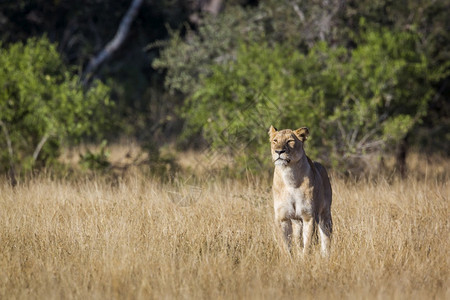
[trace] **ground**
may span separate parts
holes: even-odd
[[[312,254],[305,259],[287,256],[280,246],[273,220],[270,180],[266,178],[205,180],[180,178],[164,181],[135,170],[128,170],[124,176],[114,180],[93,176],[68,180],[42,176],[22,182],[13,189],[5,180],[0,182],[0,299],[30,298],[47,299],[58,298],[111,299],[118,298],[159,299],[185,298],[189,299],[240,298],[266,299],[305,298],[355,298],[450,299],[449,241],[450,231],[450,187],[447,175],[433,173],[441,164],[423,173],[416,172],[404,180],[386,177],[355,181],[332,176],[334,231],[331,256],[327,259],[321,258],[317,244]]]

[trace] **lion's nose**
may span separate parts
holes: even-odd
[[[275,150],[276,153],[280,155],[286,151],[284,150]]]

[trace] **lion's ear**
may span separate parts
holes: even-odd
[[[269,136],[271,136],[277,132],[277,129],[271,125],[269,131],[268,132]]]
[[[307,127],[303,127],[294,131],[295,135],[298,137],[300,141],[305,142],[309,135],[309,129]]]

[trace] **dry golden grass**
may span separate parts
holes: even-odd
[[[214,299],[218,298],[285,299],[313,298],[450,299],[449,239],[450,233],[450,189],[448,178],[429,176],[419,179],[413,176],[406,180],[351,182],[336,178],[332,180],[334,229],[331,256],[327,259],[321,258],[317,246],[311,255],[305,259],[285,255],[277,242],[273,221],[272,202],[268,180],[192,182],[179,179],[166,183],[142,175],[138,172],[130,172],[125,178],[113,183],[101,178],[68,182],[41,178],[34,179],[12,188],[4,181],[0,181],[0,299],[59,299],[63,298],[92,299],[136,298],[141,299]]]

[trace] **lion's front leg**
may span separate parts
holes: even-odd
[[[303,218],[303,254],[307,254],[309,250],[311,243],[313,233],[314,229],[314,220],[312,217],[308,216]]]
[[[292,237],[294,247],[298,250],[303,247],[302,240],[302,232],[303,224],[301,220],[299,219],[293,219],[292,222],[292,226],[293,230]]]
[[[284,243],[286,251],[289,253],[291,252],[291,248],[292,230],[292,224],[290,219],[286,218],[281,219],[277,218],[276,217],[276,222],[278,225],[280,229]]]

